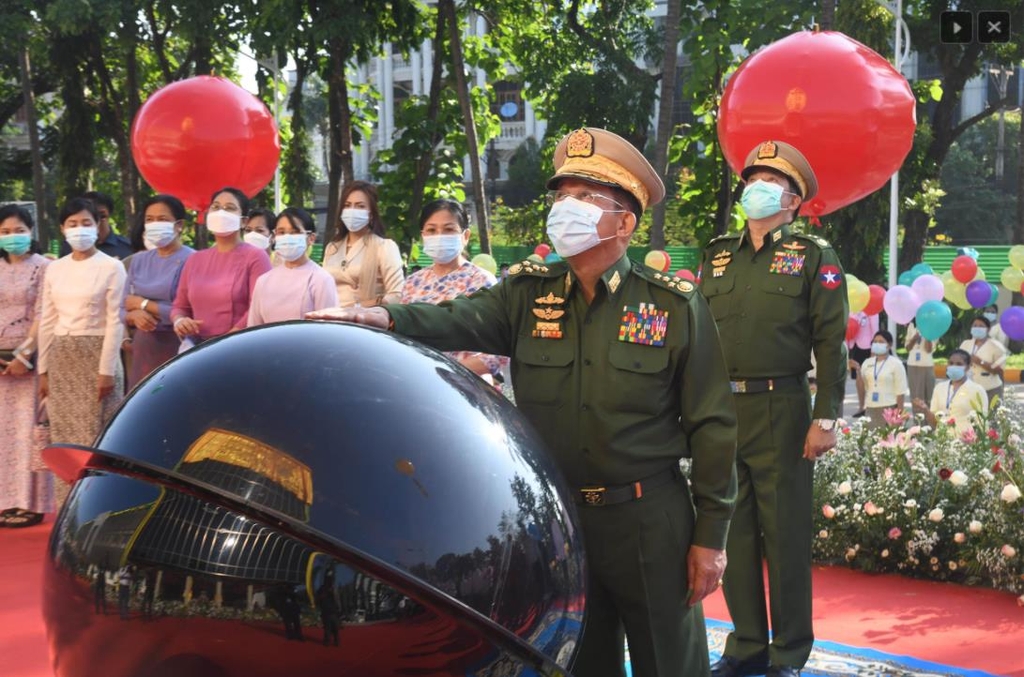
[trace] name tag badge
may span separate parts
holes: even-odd
[[[918,363],[921,359],[921,354],[918,350],[918,352],[915,352],[915,361],[918,361]]]
[[[872,402],[878,402],[879,400],[879,393],[877,392],[873,392],[872,395]]]

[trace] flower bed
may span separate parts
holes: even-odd
[[[934,430],[919,418],[903,423],[892,420],[884,429],[866,430],[862,420],[849,426],[841,421],[837,448],[818,461],[815,473],[815,523],[814,558],[819,561],[844,564],[865,571],[896,572],[911,576],[989,586],[1019,594],[1018,603],[1024,604],[1024,501],[1020,495],[1024,480],[1024,410],[1010,402],[960,436],[951,422],[941,420]]]

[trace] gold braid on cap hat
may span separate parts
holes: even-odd
[[[633,195],[638,201],[642,210],[646,210],[650,198],[649,191],[637,176],[618,163],[604,156],[596,154],[594,136],[584,128],[571,132],[566,141],[566,159],[555,173],[556,177],[570,175],[603,183],[617,185]]]

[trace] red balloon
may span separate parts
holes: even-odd
[[[955,279],[965,284],[974,280],[977,273],[977,262],[971,256],[965,255],[960,255],[953,260],[951,268],[952,273]]]
[[[884,299],[886,291],[884,287],[877,285],[869,285],[868,288],[870,296],[868,302],[863,311],[866,315],[871,316],[876,315],[883,310]]]
[[[847,341],[853,341],[856,337],[860,329],[860,324],[859,320],[853,317],[849,317],[845,337]]]
[[[718,135],[725,157],[735,172],[740,172],[750,151],[763,141],[771,139],[789,142],[805,154],[819,182],[819,194],[801,207],[801,214],[819,217],[854,202],[880,188],[897,171],[910,150],[916,125],[916,102],[905,77],[898,73],[881,55],[840,32],[799,32],[769,45],[746,59],[729,80],[722,101],[718,121]]]
[[[685,268],[681,268],[675,272],[675,276],[680,278],[685,279],[691,282],[696,282],[696,277],[693,272]]]
[[[261,101],[244,89],[224,78],[208,76],[198,76],[165,86],[152,95],[139,110],[133,122],[131,144],[133,157],[143,177],[156,191],[175,195],[189,208],[203,210],[208,206],[213,192],[227,186],[237,187],[250,197],[263,189],[272,179],[279,160],[280,146],[278,131],[272,115]]]
[[[541,243],[536,246],[533,253],[545,259],[551,252],[551,246],[545,243]]]

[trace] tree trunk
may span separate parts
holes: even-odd
[[[290,122],[291,139],[283,173],[286,190],[291,204],[304,204],[311,203],[313,199],[307,200],[310,186],[308,180],[308,156],[309,144],[304,113],[304,85],[309,69],[309,61],[296,51],[295,55],[296,71],[295,84],[290,96],[288,104],[292,114]]]
[[[659,101],[658,126],[656,136],[654,167],[661,177],[667,190],[671,191],[673,183],[668,174],[668,148],[674,128],[673,112],[676,86],[677,59],[679,36],[679,27],[683,0],[668,0],[664,40],[664,51],[661,80],[661,93]],[[654,206],[650,234],[650,244],[652,249],[663,250],[666,244],[664,230],[667,196],[665,200]]]
[[[435,150],[443,140],[439,126],[435,124],[429,144],[416,164],[407,223],[417,223],[423,202],[424,190],[432,168]],[[428,107],[427,120],[437,121],[440,104],[440,96],[442,85],[443,48],[444,44],[445,16],[442,12],[438,12],[432,54],[433,58],[431,82],[428,97]]]
[[[834,22],[835,8],[836,4],[835,0],[822,0],[821,5],[821,13],[820,26],[821,30],[826,31],[832,30]]]
[[[1024,244],[1024,119],[1019,128],[1019,132],[1017,186],[1017,197],[1016,220],[1013,228],[1012,237],[1012,244]]]
[[[28,43],[26,43],[20,53],[20,66],[31,158],[33,183],[33,194],[36,205],[37,238],[45,250],[48,246],[49,240],[45,186],[35,104],[35,97],[32,86],[31,68]]]
[[[456,78],[458,96],[464,119],[475,205],[476,207],[481,252],[490,254],[489,229],[489,219],[479,154],[480,150],[469,88],[467,82],[461,44],[460,27],[453,0],[438,0],[438,11],[445,13],[448,25],[452,63]]]
[[[716,215],[716,228],[713,236],[717,237],[728,233],[732,219],[733,197],[733,176],[730,167],[718,148],[717,154],[720,159],[719,185]]]
[[[328,85],[328,92],[330,127],[330,154],[328,171],[329,185],[327,221],[325,231],[325,242],[333,239],[340,216],[340,197],[342,185],[353,180],[351,113],[349,107],[345,67],[349,54],[349,45],[344,39],[334,38],[330,42],[330,54]]]

